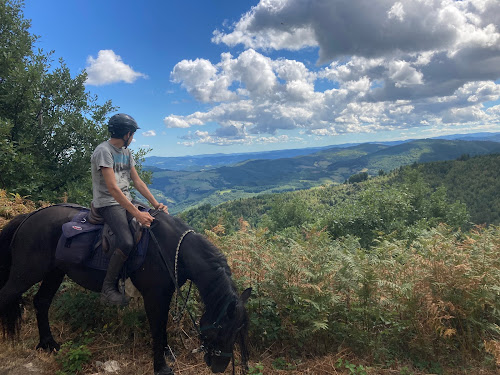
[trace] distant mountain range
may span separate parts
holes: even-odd
[[[311,154],[333,146],[327,146],[325,147],[281,150],[247,153],[223,154],[224,153],[176,157],[161,157],[153,156],[145,158],[144,166],[162,169],[194,171],[198,170],[211,169],[225,165],[235,164],[247,160],[251,160],[266,159],[270,160],[282,158],[287,158]]]
[[[313,154],[319,151],[335,148],[345,148],[358,145],[361,143],[348,143],[332,146],[316,147],[297,149],[290,149],[259,152],[226,154],[222,153],[214,154],[196,155],[177,157],[163,157],[155,156],[145,157],[144,166],[151,170],[164,169],[176,171],[197,171],[211,169],[223,166],[231,165],[248,160],[270,160],[300,156]],[[480,132],[482,133],[460,134],[448,135],[432,138],[430,139],[465,140],[488,141],[500,142],[500,133],[494,133]],[[409,139],[407,140],[402,140],[382,142],[370,142],[373,143],[392,146],[417,140],[415,139]]]
[[[388,172],[400,166],[415,163],[456,159],[466,154],[472,156],[495,153],[500,153],[500,142],[472,140],[425,139],[403,142],[394,142],[390,145],[383,143],[365,143],[347,147],[343,145],[320,150],[313,153],[286,158],[247,160],[231,165],[224,165],[220,167],[201,171],[178,171],[153,168],[153,182],[149,187],[158,199],[168,204],[171,212],[176,213],[206,203],[216,205],[231,200],[253,196],[264,193],[276,193],[293,190],[308,189],[316,186],[342,183],[355,173],[366,172],[371,175],[377,175],[381,171]],[[474,139],[484,139],[478,136]],[[493,136],[498,138],[498,133]]]

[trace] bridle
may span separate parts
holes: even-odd
[[[191,312],[187,309],[187,305],[191,290],[192,281],[190,281],[189,289],[183,304],[182,309],[178,310],[177,299],[181,294],[178,279],[178,259],[182,242],[189,233],[195,233],[195,231],[191,229],[187,230],[180,236],[176,250],[174,265],[174,272],[171,267],[170,267],[163,254],[159,243],[150,227],[147,227],[149,234],[156,246],[159,254],[168,271],[176,289],[175,306],[176,304],[176,312],[173,321],[180,322],[181,316],[185,309],[188,312],[194,327],[197,332],[202,343],[200,347],[192,352],[202,352],[211,356],[232,358],[233,375],[235,372],[235,363],[233,351],[229,352],[224,352],[207,342],[208,338],[203,332],[210,330],[218,330],[224,328],[221,324],[222,320],[226,314],[229,306],[232,302],[236,302],[234,298],[230,298],[226,301],[217,318],[212,324],[198,327],[198,325]],[[150,214],[154,217],[162,210],[155,210]],[[243,325],[237,329],[237,335],[244,326]]]
[[[218,330],[224,328],[221,324],[222,319],[226,315],[229,305],[233,302],[235,302],[234,299],[229,299],[224,305],[216,320],[212,324],[200,327],[199,330],[200,336],[202,343],[206,343],[207,337],[203,335],[203,331],[214,330]],[[213,356],[233,358],[233,352],[229,353],[230,352],[223,352],[214,348],[210,345],[202,344],[200,348],[205,353]],[[236,331],[240,332],[238,331],[243,327],[241,327]]]
[[[232,371],[233,375],[235,374],[235,360],[233,351],[229,352],[223,352],[215,348],[211,344],[207,344],[207,337],[201,332],[211,330],[218,330],[223,328],[221,322],[223,318],[227,312],[227,310],[231,303],[236,301],[233,299],[228,299],[224,305],[216,320],[212,324],[200,327],[199,329],[199,333],[202,344],[197,351],[201,351],[210,356],[230,358],[232,363]],[[240,334],[241,329],[244,327],[244,324],[236,330],[236,335]],[[243,369],[246,363],[242,363]],[[242,352],[243,354],[243,347]]]

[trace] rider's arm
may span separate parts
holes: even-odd
[[[130,202],[117,185],[115,176],[113,168],[107,167],[101,167],[102,174],[108,190],[112,197],[123,207],[139,221],[142,225],[148,225],[152,222],[153,218],[146,212],[142,212]]]
[[[138,173],[133,165],[130,172],[131,178],[135,187],[143,197],[147,199],[155,209],[163,209],[167,213],[167,207],[157,201],[150,191],[146,184],[142,180],[138,174]]]

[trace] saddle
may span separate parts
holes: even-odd
[[[57,246],[55,256],[57,261],[65,262],[75,264],[81,264],[88,267],[102,270],[106,269],[115,246],[116,238],[110,227],[104,221],[95,208],[91,206],[91,208],[80,207],[80,211],[70,219],[70,221],[62,225],[62,233]],[[149,240],[148,232],[143,229],[136,219],[128,215],[129,223],[129,227],[133,235],[135,246],[127,262],[127,268],[129,272],[133,271],[141,265],[146,253]],[[150,209],[136,202],[133,202],[139,210],[145,211]]]

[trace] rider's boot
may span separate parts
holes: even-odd
[[[101,302],[105,304],[112,305],[127,306],[130,300],[130,299],[127,295],[123,294],[118,291],[118,281],[121,270],[124,264],[128,257],[119,249],[116,249],[110,259],[107,271],[103,284],[101,294]]]

